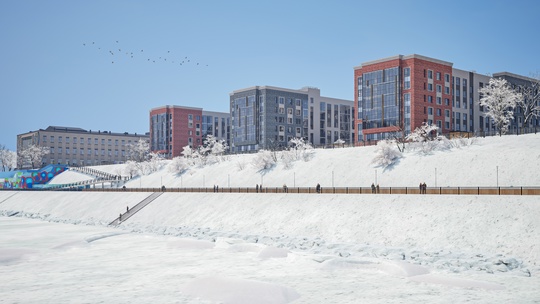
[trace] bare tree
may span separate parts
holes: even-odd
[[[522,99],[522,95],[511,89],[506,80],[502,79],[497,79],[491,78],[488,85],[480,89],[480,93],[484,96],[479,101],[480,106],[486,107],[487,111],[485,115],[491,118],[494,122],[496,127],[499,131],[500,137],[508,131],[508,126],[513,118],[513,111],[518,101]]]
[[[522,110],[524,117],[523,125],[525,126],[533,117],[540,117],[540,74],[536,74],[530,81],[530,86],[525,86],[521,88],[522,99],[517,102],[517,104]]]

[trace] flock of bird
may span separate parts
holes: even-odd
[[[113,47],[109,47],[105,48],[97,45],[94,41],[90,42],[86,42],[82,43],[83,47],[87,47],[96,49],[100,52],[107,52],[110,56],[112,64],[121,59],[136,59],[143,58],[146,62],[154,64],[157,63],[169,63],[167,64],[182,66],[190,64],[197,66],[208,66],[208,64],[203,64],[185,56],[183,58],[175,56],[169,50],[161,56],[151,55],[145,55],[144,49],[136,50],[137,51],[123,49],[120,44],[119,40],[116,40]]]

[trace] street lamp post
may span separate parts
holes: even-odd
[[[496,183],[497,187],[499,187],[498,176],[498,166],[496,166],[496,177],[497,185]]]

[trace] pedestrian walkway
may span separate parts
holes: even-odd
[[[123,222],[127,220],[132,216],[163,194],[163,192],[154,192],[136,205],[128,210],[110,223],[109,226],[116,226]]]

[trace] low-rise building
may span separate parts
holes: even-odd
[[[42,164],[44,166],[50,164],[67,164],[73,166],[84,166],[122,163],[128,160],[128,145],[137,143],[140,139],[148,141],[149,134],[114,133],[110,131],[103,131],[99,130],[95,131],[72,127],[50,126],[46,128],[17,135],[17,149],[18,153],[31,145],[41,146],[49,148],[49,153],[43,157]]]

